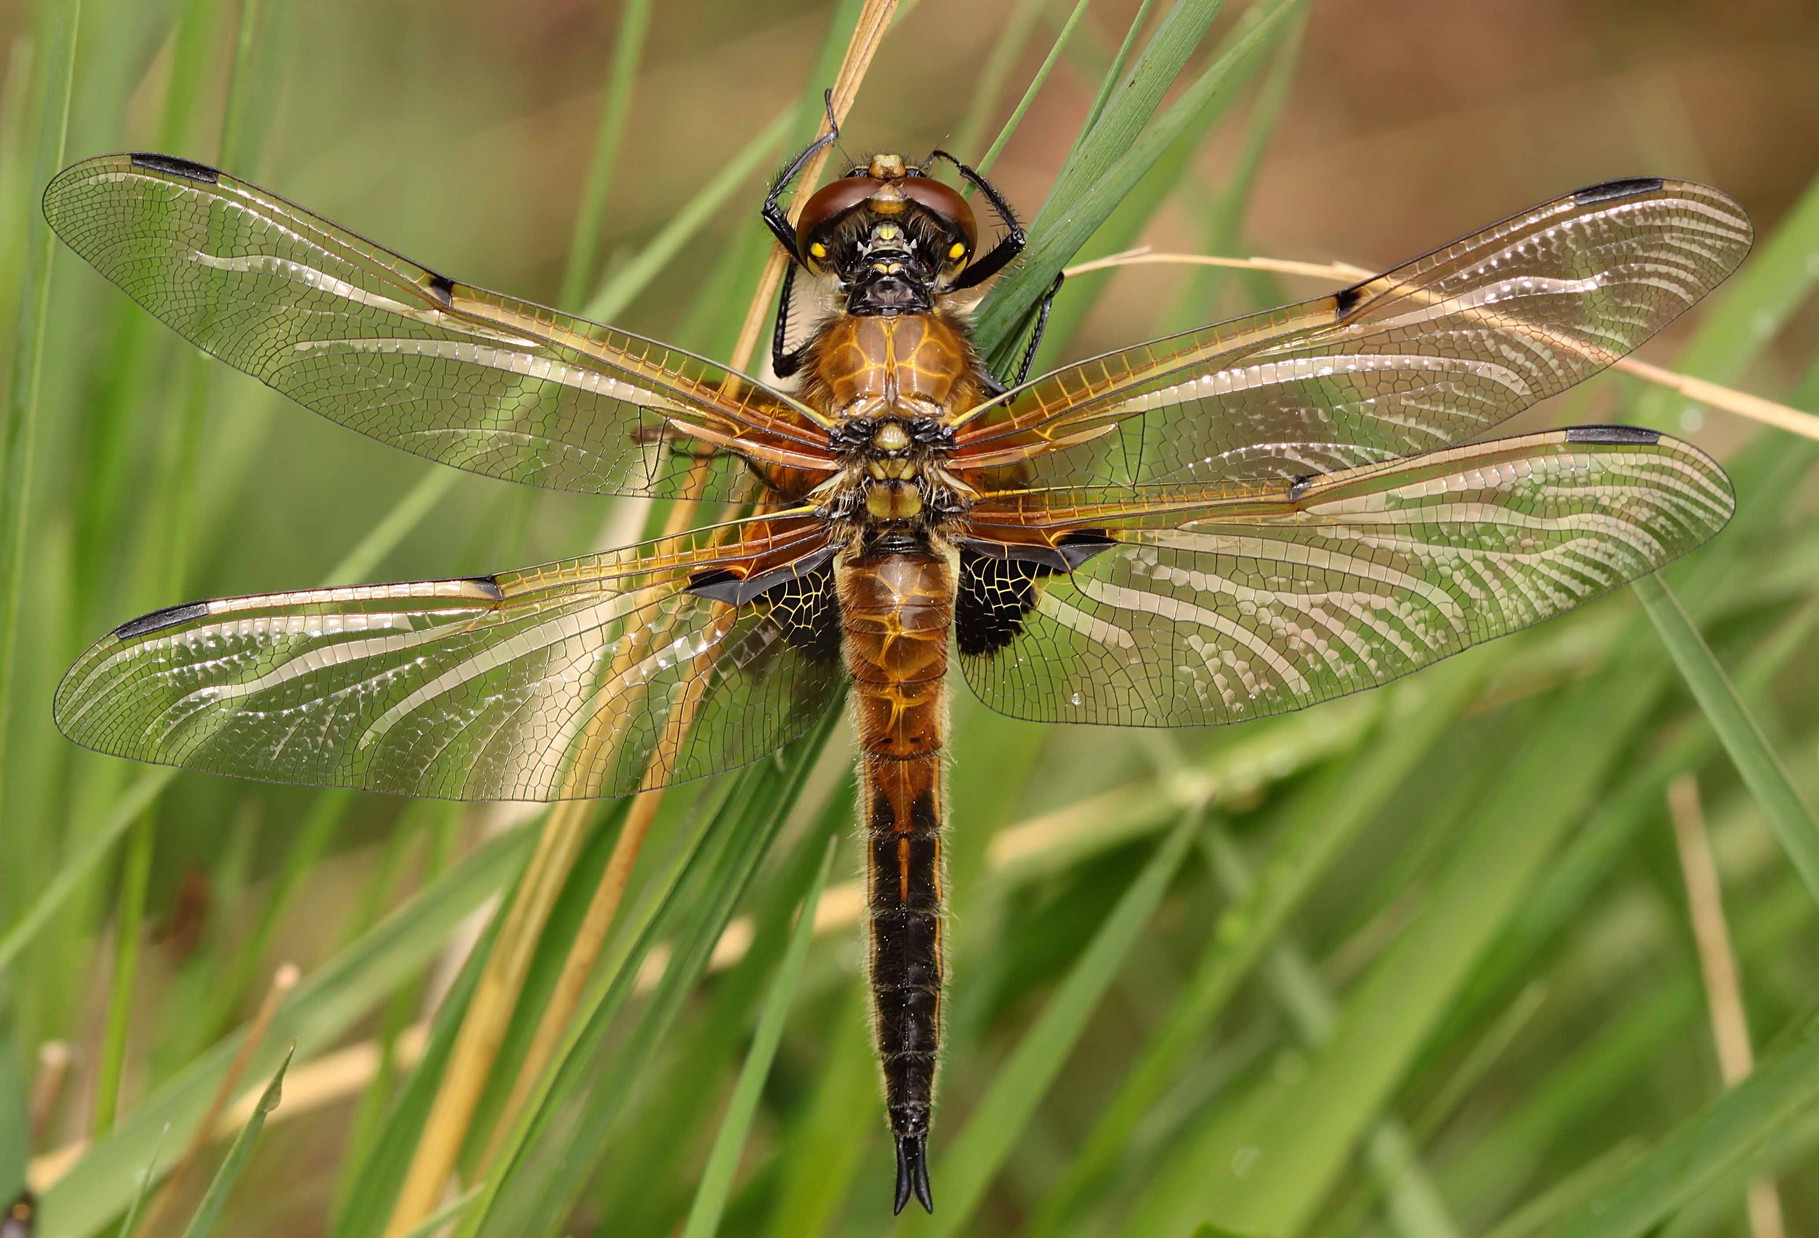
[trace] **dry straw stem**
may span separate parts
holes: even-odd
[[[263,1044],[278,1009],[300,978],[300,970],[289,962],[278,967],[236,1054],[222,1078],[182,1154],[165,1179],[144,1219],[145,1232],[155,1232],[157,1224],[178,1196],[204,1150],[230,1110],[230,1102],[241,1083],[256,1051]],[[245,1116],[228,1123],[229,1135],[245,1125]],[[266,1085],[260,1084],[248,1099],[255,1106]]]
[[[586,801],[564,801],[551,812],[477,988],[389,1224],[388,1235],[406,1234],[431,1214],[451,1174],[509,1025],[538,939],[581,846],[592,805]],[[660,791],[697,701],[680,703],[644,781],[648,788],[633,801],[608,864],[564,964],[488,1148],[488,1160],[558,1046],[600,952],[661,799]],[[868,0],[856,23],[833,88],[832,109],[838,119],[848,112],[897,6],[897,0]],[[774,251],[749,309],[729,365],[731,371],[745,371],[756,348],[768,309],[779,289],[787,258]],[[695,519],[697,503],[692,496],[673,505],[664,533],[677,534]],[[803,172],[791,209],[793,216],[820,175],[827,151]],[[696,495],[706,479],[705,462],[691,487]]]
[[[1626,356],[1614,362],[1612,368],[1669,389],[1692,400],[1797,435],[1819,441],[1819,417],[1730,387],[1685,375]],[[1351,281],[1373,277],[1377,272],[1343,262],[1321,263],[1258,257],[1228,257],[1152,251],[1145,246],[1066,268],[1069,276],[1139,265],[1195,265],[1260,271],[1323,279]]]
[[[32,1085],[27,1112],[32,1146],[41,1146],[45,1141],[58,1110],[69,1078],[73,1055],[71,1048],[64,1040],[43,1041],[38,1050],[38,1069]]]
[[[1668,788],[1668,803],[1687,892],[1689,914],[1704,984],[1721,1077],[1726,1087],[1734,1087],[1749,1075],[1755,1063],[1741,991],[1737,963],[1722,903],[1721,887],[1711,850],[1695,778],[1687,773],[1674,778]],[[1785,1227],[1779,1198],[1772,1179],[1759,1176],[1751,1179],[1745,1194],[1752,1238],[1784,1238]]]

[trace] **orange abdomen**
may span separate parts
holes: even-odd
[[[837,564],[846,662],[853,681],[852,706],[859,749],[861,827],[867,848],[870,978],[891,1128],[899,1138],[920,1139],[928,1131],[939,1040],[943,970],[941,945],[944,748],[947,723],[945,684],[955,584],[951,559],[929,548],[854,556]]]

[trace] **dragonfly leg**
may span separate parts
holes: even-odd
[[[1065,279],[1065,272],[1058,273],[1035,307],[1035,322],[1026,348],[1011,386],[1020,386],[1026,381],[1045,331],[1053,302]]]
[[[793,351],[788,349],[787,338],[792,294],[798,268],[792,264],[785,275],[773,331],[771,352],[773,372],[778,379],[789,379],[799,371],[812,343],[812,338]]]
[[[963,270],[952,285],[951,291],[960,291],[977,286],[998,273],[1021,253],[1026,246],[1028,238],[1013,209],[1000,192],[981,174],[946,151],[938,149],[931,154],[932,159],[944,159],[951,163],[962,178],[981,192],[1006,226],[1006,233],[993,248]]]
[[[761,209],[761,215],[766,225],[796,264],[803,264],[795,228],[781,202],[782,194],[815,156],[838,140],[839,126],[832,109],[830,89],[824,93],[828,130],[812,142],[794,157],[772,184]]]

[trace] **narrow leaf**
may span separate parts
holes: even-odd
[[[1117,904],[1035,1023],[998,1074],[947,1153],[942,1157],[935,1178],[944,1195],[934,1216],[934,1232],[942,1235],[966,1232],[975,1209],[1064,1065],[1104,993],[1151,918],[1201,823],[1200,809],[1185,814]]]
[[[236,1137],[185,1232],[187,1238],[205,1238],[214,1231],[252,1147],[269,1114],[278,1107],[282,1094],[282,1082],[295,1051],[294,1044],[286,1053],[271,1081],[255,1106],[245,1125]]]
[[[1819,904],[1819,822],[1800,794],[1754,716],[1678,600],[1659,576],[1649,575],[1632,583],[1672,658],[1815,902]]]
[[[746,1141],[764,1082],[770,1070],[813,935],[815,912],[837,848],[837,839],[830,839],[798,917],[786,953],[760,1015],[752,1043],[716,1137],[684,1230],[684,1238],[707,1238],[718,1231],[742,1149]]]

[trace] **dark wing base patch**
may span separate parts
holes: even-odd
[[[1067,535],[1055,546],[1020,546],[979,540],[962,543],[955,613],[955,639],[959,652],[965,656],[989,655],[1005,647],[1021,633],[1025,618],[1038,601],[1037,580],[1071,570],[1119,543],[1100,533],[1082,532]]]
[[[759,598],[769,606],[769,619],[778,626],[786,643],[807,660],[816,664],[834,663],[840,658],[842,629],[834,570],[830,562],[823,560],[815,567],[766,590]]]

